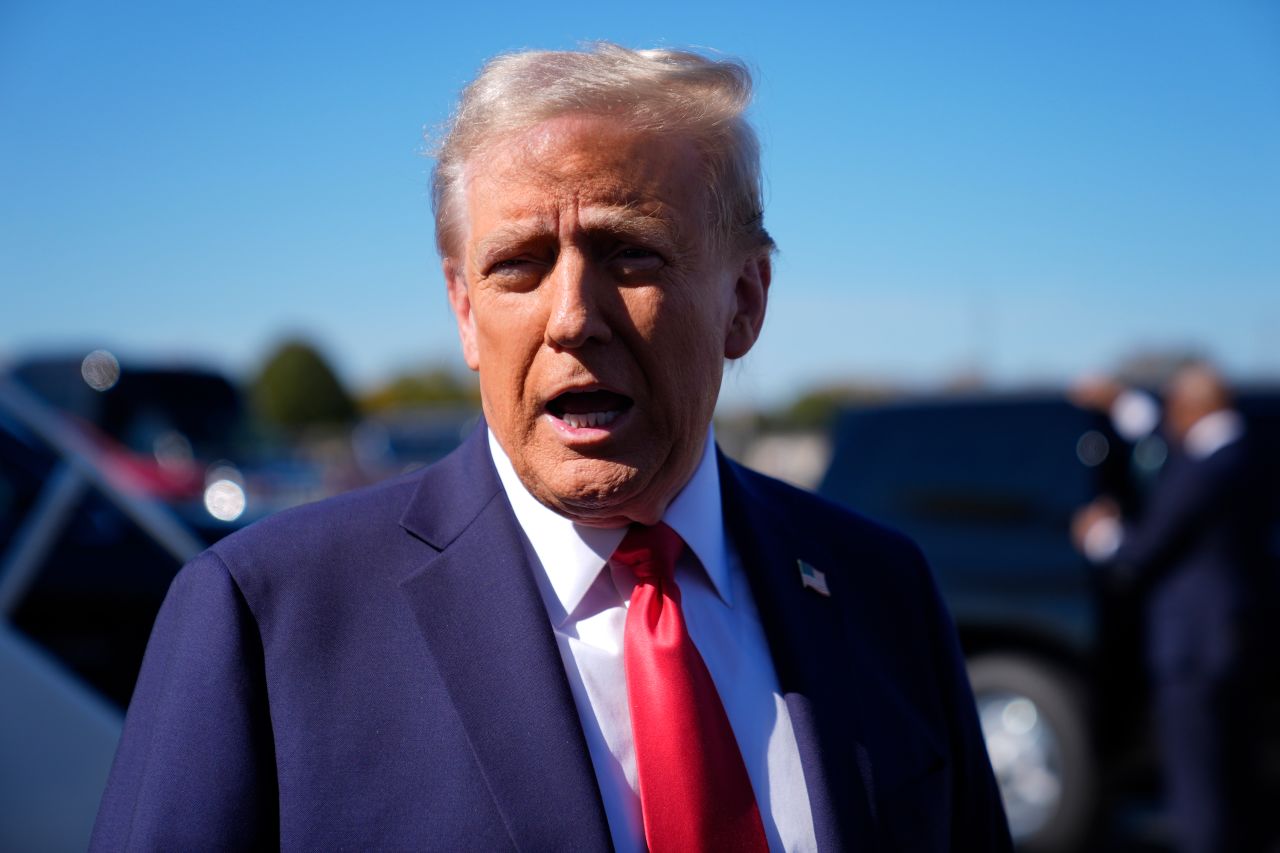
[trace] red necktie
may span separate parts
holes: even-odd
[[[646,842],[651,853],[684,853],[688,851],[768,851],[759,809],[736,741],[708,669],[687,632],[680,605],[680,592],[674,580],[675,562],[685,546],[682,538],[664,523],[652,527],[633,525],[613,556],[613,560],[631,569],[637,578],[625,623],[624,660]]]

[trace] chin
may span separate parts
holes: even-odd
[[[617,527],[631,522],[654,523],[660,518],[666,502],[653,501],[646,494],[648,481],[637,467],[621,462],[580,458],[557,466],[550,476],[537,479],[539,487],[534,493],[537,498],[553,509],[581,524],[600,527]]]

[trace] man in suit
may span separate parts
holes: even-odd
[[[182,570],[158,618],[94,836],[94,849],[596,849],[1005,850],[1009,840],[952,626],[918,550],[903,538],[833,505],[737,466],[717,452],[710,424],[725,361],[746,355],[763,326],[774,245],[762,226],[757,140],[743,117],[751,82],[740,64],[672,51],[635,51],[605,44],[588,51],[500,56],[467,88],[438,156],[434,187],[438,246],[466,363],[479,374],[485,421],[454,455],[423,472],[275,516],[224,540]]]
[[[1094,561],[1108,564],[1119,584],[1144,596],[1147,667],[1152,680],[1167,800],[1177,829],[1177,846],[1188,853],[1255,849],[1248,804],[1252,796],[1249,768],[1251,692],[1260,616],[1270,596],[1266,561],[1269,516],[1264,483],[1240,414],[1232,408],[1230,389],[1217,371],[1201,362],[1180,369],[1165,393],[1164,432],[1171,450],[1139,516],[1125,519],[1112,499],[1102,499],[1080,511],[1073,528],[1079,547]]]

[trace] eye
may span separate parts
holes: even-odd
[[[492,262],[484,268],[483,273],[485,279],[505,290],[516,291],[523,291],[535,288],[545,273],[546,263],[538,259],[523,255],[509,258],[502,258]]]
[[[625,273],[640,273],[659,269],[666,264],[665,258],[657,251],[643,246],[635,245],[626,245],[618,248],[609,259],[610,264]]]
[[[547,266],[555,261],[555,253],[546,251],[539,247],[510,247],[510,248],[493,252],[484,264],[483,269],[485,275],[506,274],[531,270]]]
[[[486,273],[488,275],[513,271],[526,268],[535,263],[527,258],[512,258],[497,261],[490,266]]]

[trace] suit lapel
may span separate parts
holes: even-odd
[[[781,690],[789,710],[805,774],[819,850],[872,849],[867,843],[875,838],[874,787],[869,756],[862,739],[863,726],[854,686],[864,682],[862,661],[849,659],[852,653],[837,601],[802,586],[797,560],[810,558],[799,550],[804,540],[786,527],[785,514],[754,493],[735,464],[720,455],[720,478],[726,526],[747,572],[769,643]]]
[[[489,458],[485,426],[482,422],[461,449],[425,474],[401,525],[440,553],[430,556],[424,547],[424,564],[401,584],[516,847],[533,850],[589,850],[610,848],[610,837],[591,761],[548,616],[531,572],[526,545]]]

